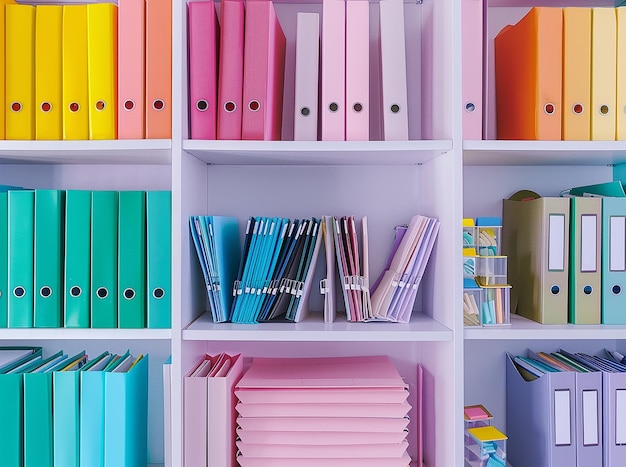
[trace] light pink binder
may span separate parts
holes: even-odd
[[[237,440],[237,446],[243,457],[263,457],[282,458],[305,459],[318,459],[319,465],[323,464],[322,459],[331,458],[360,458],[364,461],[379,458],[402,458],[408,446],[408,442],[404,439],[401,443],[358,445],[332,445],[324,446],[323,449],[318,446],[302,445],[276,445],[250,444]],[[300,465],[297,461],[294,465]]]
[[[321,101],[320,105],[321,121],[321,140],[345,141],[345,120],[346,116],[345,105],[345,0],[322,0],[322,37],[321,42],[322,46],[321,61]]]
[[[483,48],[483,0],[462,0],[461,4],[462,20],[462,75],[463,115],[462,119],[463,139],[470,140],[482,140],[483,103],[482,94]]]
[[[243,88],[242,131],[242,140],[281,140],[283,93],[286,39],[271,0],[248,0],[246,9]]]
[[[118,80],[117,131],[118,139],[143,139],[145,135],[145,90],[144,86],[145,80],[145,0],[119,0],[118,5],[118,49]]]
[[[369,141],[369,54],[369,2],[365,0],[346,0],[346,85],[345,89],[346,95],[346,140]]]
[[[316,141],[318,136],[318,102],[320,39],[319,24],[319,13],[298,12],[296,23],[295,89],[294,104],[294,141]]]
[[[218,84],[217,136],[218,140],[241,140],[242,113],[243,81],[244,46],[244,0],[224,0],[221,2],[220,41]]]
[[[406,429],[409,422],[409,418],[366,418],[360,417],[356,418],[342,417],[344,418],[332,417],[327,418],[321,417],[283,417],[279,418],[267,417],[246,418],[240,417],[237,420],[239,427],[246,430],[259,431],[321,431],[326,430],[334,432],[346,432],[365,433],[373,431],[380,432],[400,432]]]
[[[318,459],[270,458],[254,458],[239,456],[238,461],[242,467],[293,467],[297,465],[299,467],[319,467],[322,461],[324,466],[341,467],[364,467],[364,460],[352,458],[325,458],[322,460]],[[369,459],[375,467],[409,467],[411,460],[406,452],[401,458],[381,458]]]
[[[407,77],[406,66],[404,22],[404,7],[403,0],[381,0],[379,4],[380,14],[379,22],[380,26],[380,47],[383,114],[383,140],[408,140]]]
[[[212,140],[216,139],[217,119],[217,76],[219,25],[213,0],[206,1],[194,1],[188,3],[188,35],[189,57],[189,104],[190,126],[190,139]]]
[[[189,467],[206,467],[207,459],[207,382],[206,375],[210,369],[211,357],[207,355],[202,359],[184,377],[183,393],[184,397],[183,402],[183,448],[184,466]]]
[[[398,444],[407,438],[408,431],[388,432],[376,432],[374,431],[362,433],[356,432],[335,432],[327,430],[317,431],[251,431],[239,428],[237,430],[237,437],[246,444],[267,444],[302,445],[311,446],[344,445],[383,444]]]

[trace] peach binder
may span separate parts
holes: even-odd
[[[462,35],[462,79],[463,111],[462,115],[463,140],[482,140],[483,100],[482,95],[483,57],[483,0],[462,0],[461,5],[462,17],[461,21]]]
[[[88,61],[89,128],[89,138],[93,140],[111,140],[117,138],[117,59],[118,55],[117,40],[117,5],[110,3],[87,4]]]
[[[380,14],[380,50],[382,89],[383,117],[383,140],[408,140],[408,108],[406,59],[404,22],[404,5],[403,0],[381,0],[379,4]]]
[[[189,95],[190,139],[216,140],[217,123],[217,77],[219,25],[213,0],[206,1],[194,1],[188,3],[188,35],[189,57]]]
[[[155,139],[171,139],[172,119],[171,87],[172,69],[172,0],[146,0],[146,79],[145,126],[146,138]]]
[[[533,7],[517,24],[505,26],[494,39],[495,59],[497,128],[497,138],[509,140],[561,140],[562,64],[562,9],[553,7]]]
[[[616,55],[616,8],[592,8],[591,93],[591,140],[616,140],[616,134]]]
[[[617,46],[616,51],[616,76],[617,80],[616,95],[616,140],[626,140],[626,8],[616,8],[616,26],[617,38],[616,42]]]
[[[369,141],[369,115],[370,111],[369,98],[369,37],[369,2],[365,0],[346,0],[346,71],[346,84],[345,88],[346,98],[345,108],[346,112],[346,126],[345,130],[346,140]]]
[[[591,9],[580,7],[565,7],[563,11],[563,99],[562,140],[590,140],[591,115]]]
[[[31,5],[9,4],[5,6],[6,24],[6,80],[5,85],[6,107],[6,140],[33,140],[35,136],[35,114],[34,109],[35,95],[34,82],[35,72],[34,68],[35,52],[35,7]]]
[[[295,82],[294,111],[294,141],[316,141],[318,136],[318,101],[320,44],[319,13],[298,12],[296,23]]]
[[[63,9],[62,5],[40,5],[36,7],[35,28],[35,140],[61,140],[63,132],[62,105],[62,47]]]
[[[243,91],[242,128],[242,140],[281,140],[282,122],[283,93],[286,39],[271,0],[248,0],[247,5],[245,28]]]
[[[218,83],[217,138],[221,140],[240,140],[242,127],[243,72],[244,60],[244,0],[224,0],[221,2],[220,41]]]
[[[321,63],[321,98],[319,111],[321,115],[321,140],[345,141],[345,121],[346,115],[345,106],[345,0],[322,0]]]
[[[123,44],[118,49],[118,71],[117,132],[118,139],[143,139],[145,135],[145,39],[145,10],[146,4],[145,0],[118,0],[118,44]]]

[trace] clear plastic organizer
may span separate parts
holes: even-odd
[[[481,286],[474,288],[464,288],[463,301],[463,312],[464,324],[467,326],[479,326],[510,325],[510,290],[511,286],[507,284],[499,284],[501,285]]]
[[[466,444],[465,449],[465,465],[473,467],[491,467],[500,466],[504,467],[506,464],[506,446],[507,436],[491,425],[479,427],[469,428],[467,432],[471,442]]]
[[[477,283],[482,286],[507,284],[507,256],[477,256],[475,259],[475,274]]]

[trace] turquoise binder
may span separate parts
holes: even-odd
[[[146,321],[146,305],[145,301],[146,275],[146,199],[145,192],[139,191],[124,191],[119,194],[118,280],[118,327],[123,328],[144,328]]]
[[[602,319],[602,324],[626,324],[626,198],[614,198],[602,198]]]
[[[147,191],[146,196],[146,258],[147,304],[147,328],[171,328],[171,322],[171,191]]]
[[[8,325],[8,242],[8,193],[0,191],[0,265],[3,265],[0,268],[0,328],[6,328]]]
[[[94,191],[92,195],[91,232],[91,328],[117,328],[117,289],[118,233],[118,210],[119,196],[117,191]]]
[[[91,192],[80,190],[67,190],[66,195],[65,238],[65,264],[64,323],[65,327],[86,328],[90,326],[90,264]]]
[[[34,327],[62,327],[63,295],[62,285],[63,281],[64,239],[65,192],[60,190],[35,190],[35,207],[34,240],[35,244],[34,263]]]
[[[29,190],[8,191],[8,287],[9,291],[8,298],[8,327],[33,327],[33,321],[34,247],[34,191]]]

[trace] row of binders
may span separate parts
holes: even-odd
[[[318,258],[323,244],[325,249],[326,273],[320,284],[320,291],[324,296],[324,322],[331,323],[337,318],[336,297],[341,294],[347,321],[354,322],[376,321],[409,322],[417,293],[438,233],[439,223],[438,219],[415,215],[409,224],[395,228],[396,235],[385,270],[371,288],[369,278],[369,249],[366,216],[358,223],[353,216],[324,216],[317,218],[292,220],[285,218],[249,217],[243,247],[239,243],[238,218],[225,216],[190,216],[190,229],[205,282],[214,322],[256,323],[278,319],[299,322],[309,315],[308,303]]]
[[[322,0],[322,14],[311,12],[298,12],[296,16],[295,69],[286,69],[286,51],[290,48],[272,1],[223,0],[220,5],[219,17],[213,0],[188,2],[189,89],[190,133],[192,139],[255,140],[280,140],[283,135],[283,116],[294,116],[294,140],[357,140],[366,141],[370,139],[370,120],[382,121],[383,140],[408,140],[407,82],[404,25],[404,8],[402,0],[382,0],[370,6],[367,0]],[[381,75],[382,115],[378,118],[371,114],[370,90],[371,84],[370,47],[371,37],[377,38],[380,51],[380,70],[376,70],[375,76]],[[294,106],[283,115],[283,101],[292,102],[291,96],[284,96],[286,75],[293,74],[295,83]],[[370,31],[370,11],[372,7],[378,9],[379,24],[375,31]]]
[[[407,453],[408,439],[409,388],[387,356],[306,358],[252,358],[247,370],[243,372],[243,356],[205,355],[184,378],[184,462],[186,467],[251,467],[316,466],[324,463],[346,467],[359,466],[374,460],[377,466],[407,467],[411,461]],[[418,365],[416,391],[417,433],[410,434],[417,442],[417,453],[421,460],[422,446],[421,404],[422,370]]]
[[[21,189],[10,189],[0,194],[0,265],[0,327],[149,328],[169,328],[171,323],[171,191],[112,191]]]
[[[533,7],[520,21],[501,30],[494,40],[495,56],[497,139],[541,140],[626,140],[626,115],[623,111],[626,99],[626,8],[588,7]]]
[[[84,351],[72,356],[60,351],[45,358],[41,347],[1,347],[0,352],[0,409],[3,419],[0,429],[0,464],[4,466],[50,467],[55,466],[69,466],[138,467],[147,463],[147,431],[148,355],[115,354],[106,351],[91,359]]]
[[[7,3],[0,14],[3,31],[2,39],[6,62],[1,64],[0,75],[4,80],[5,92],[0,99],[3,109],[0,113],[0,137],[9,140],[59,140],[171,138],[171,0],[121,0],[115,3],[57,4],[38,5]]]
[[[511,311],[544,324],[626,324],[623,311],[626,302],[626,198],[620,182],[609,183],[577,188],[581,196],[561,197],[541,197],[534,192],[522,191],[503,201],[503,220],[502,247],[504,254],[508,255],[509,277],[511,286]],[[622,196],[597,196],[611,186]]]
[[[626,358],[618,352],[605,350],[601,355],[592,355],[580,352],[574,353],[561,349],[555,352],[533,352],[529,350],[525,356],[506,355],[506,377],[507,461],[518,467],[557,466],[585,467],[589,466],[610,467],[621,465],[626,453],[626,415],[623,402],[623,394],[626,389]]]

